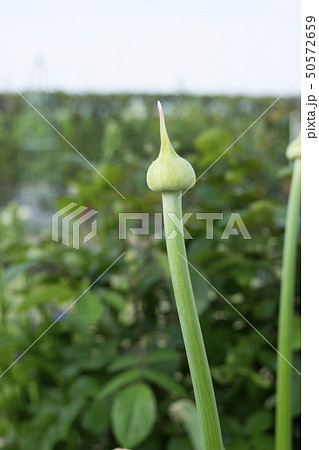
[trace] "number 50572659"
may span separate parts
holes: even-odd
[[[306,78],[315,78],[315,51],[315,17],[311,16],[307,16],[306,19],[306,74]]]

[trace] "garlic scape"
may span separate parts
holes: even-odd
[[[292,437],[293,405],[292,401],[293,383],[293,370],[290,361],[293,361],[293,340],[295,288],[296,280],[297,244],[299,232],[300,208],[301,179],[301,134],[288,145],[286,153],[287,158],[292,162],[292,176],[287,207],[283,253],[282,273],[281,278],[278,329],[278,345],[276,392],[276,414],[275,437],[275,450],[291,450],[293,444]]]
[[[202,440],[198,447],[204,450],[223,450],[223,446],[218,414],[211,376],[197,311],[190,277],[183,232],[182,209],[182,191],[187,190],[195,184],[196,178],[193,168],[186,160],[177,155],[170,142],[166,128],[161,105],[158,101],[160,116],[160,124],[161,146],[159,156],[151,165],[147,173],[147,182],[150,190],[162,192],[163,213],[166,243],[171,278],[185,347],[192,380]]]

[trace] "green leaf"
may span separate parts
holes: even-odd
[[[175,370],[177,369],[181,356],[177,351],[170,349],[164,349],[162,350],[155,350],[150,352],[145,355],[143,354],[127,354],[120,357],[114,360],[109,366],[109,372],[113,373],[121,370],[133,367],[144,366],[157,366],[162,369],[163,364],[169,368]]]
[[[186,399],[181,399],[172,404],[170,408],[170,413],[174,420],[181,422],[192,444],[194,450],[203,450],[201,433],[195,404],[193,401]]]
[[[273,414],[269,411],[264,410],[260,410],[251,414],[246,420],[244,427],[244,431],[248,436],[260,434],[270,429],[273,423]]]
[[[99,289],[98,291],[102,298],[113,308],[118,311],[122,311],[125,307],[125,299],[122,295],[117,292],[109,290]]]
[[[252,370],[248,370],[247,373],[248,376],[253,383],[259,387],[263,389],[268,389],[272,386],[272,382],[270,379],[266,378],[260,374]]]
[[[163,373],[173,374],[177,370],[179,369],[181,360],[182,358],[182,354],[176,350],[165,348],[166,349],[155,350],[149,353],[145,356],[146,366],[152,367],[152,369],[161,371]]]
[[[230,130],[224,127],[219,127],[215,126],[211,128],[204,131],[196,137],[194,144],[197,149],[202,153],[202,156],[200,162],[203,166],[211,164],[213,162],[221,155],[225,148],[229,147],[233,141],[233,136]]]
[[[181,356],[179,352],[175,350],[171,349],[159,349],[161,350],[156,350],[149,352],[146,356],[146,360],[148,364],[153,364],[165,362],[175,362],[180,360]]]
[[[69,429],[72,423],[76,418],[82,409],[85,402],[84,398],[78,398],[73,402],[67,405],[65,405],[59,415],[58,423],[59,429],[59,435],[62,437],[66,438],[68,434]]]
[[[236,373],[242,376],[248,377],[254,384],[263,389],[269,389],[272,385],[272,381],[269,379],[260,374],[259,373],[245,367],[240,367],[235,370],[235,374]]]
[[[114,362],[109,365],[109,369],[110,373],[119,371],[133,366],[137,366],[141,364],[141,357],[140,355],[128,354],[116,359]]]
[[[186,390],[181,385],[176,382],[169,376],[161,372],[156,371],[152,370],[144,370],[144,375],[147,380],[152,382],[163,389],[169,392],[169,393],[176,394],[180,396],[186,396],[187,394]]]
[[[81,398],[92,397],[96,395],[98,391],[99,387],[99,385],[96,379],[92,376],[83,375],[78,377],[77,377],[75,381],[74,381],[70,384],[69,393],[73,398]]]
[[[95,323],[102,317],[103,313],[103,306],[97,295],[91,292],[87,292],[82,298],[80,298],[76,305],[77,314],[84,323],[88,325]]]
[[[74,299],[75,295],[66,282],[62,282],[58,283],[51,283],[41,284],[34,287],[26,296],[25,300],[21,306],[21,311],[30,307],[51,301],[57,302],[69,300]]]
[[[123,447],[133,447],[139,444],[148,436],[152,429],[156,418],[156,402],[155,397],[151,389],[145,384],[140,383],[128,387],[121,391],[115,398],[111,414],[112,422],[112,429],[117,440]]]
[[[140,379],[141,377],[141,371],[137,369],[133,369],[125,372],[115,376],[105,385],[99,393],[98,392],[97,398],[102,398],[112,394],[127,384]]]
[[[31,260],[30,262],[23,262],[15,264],[13,264],[3,270],[2,281],[4,287],[5,287],[19,275],[24,272],[30,267],[34,264]]]
[[[90,431],[94,433],[99,433],[105,430],[109,427],[110,419],[110,412],[107,404],[104,399],[98,399],[93,402],[86,410],[83,417],[82,424],[85,429]]]

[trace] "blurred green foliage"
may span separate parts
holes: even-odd
[[[150,219],[151,236],[129,234],[126,240],[118,240],[118,212],[161,212],[160,195],[148,190],[145,180],[146,169],[159,150],[159,129],[155,96],[71,96],[57,92],[51,95],[51,119],[62,133],[126,198],[122,198],[61,139],[56,140],[56,151],[61,159],[59,186],[64,191],[53,212],[73,201],[98,211],[98,235],[77,251],[51,240],[50,227],[39,233],[29,228],[21,218],[21,208],[10,202],[1,212],[0,305],[1,309],[0,372],[4,372],[16,359],[21,358],[0,378],[0,448],[20,450],[109,449],[121,445],[138,450],[190,450],[191,442],[182,425],[170,412],[173,404],[181,399],[193,399],[192,388],[169,277],[164,242],[154,239],[154,216]],[[290,167],[285,157],[288,136],[289,114],[299,108],[298,98],[282,99],[217,161],[213,163],[272,102],[272,98],[181,96],[161,96],[170,136],[177,151],[191,161],[198,176],[212,163],[211,168],[184,197],[184,210],[191,212],[222,212],[225,218],[214,222],[214,240],[206,240],[205,220],[190,219],[186,227],[194,238],[187,241],[189,260],[231,304],[253,324],[272,345],[276,346],[278,304],[285,212],[290,180]],[[217,397],[226,450],[268,450],[273,449],[276,352],[191,268],[191,274]],[[1,192],[3,205],[12,199],[21,174],[18,168],[22,132],[17,132],[28,110],[17,96],[0,95]],[[252,238],[244,241],[241,235],[222,240],[221,236],[231,212],[239,212]],[[294,379],[294,449],[300,447],[300,381],[297,374]],[[294,331],[295,367],[300,367],[300,289],[298,280]],[[62,313],[104,272],[124,250],[126,254],[108,271],[61,317]],[[24,354],[25,350],[44,332],[43,336]]]

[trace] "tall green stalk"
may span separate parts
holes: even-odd
[[[166,241],[169,264],[175,298],[187,356],[191,374],[199,420],[201,426],[204,450],[223,449],[222,439],[215,397],[207,358],[199,321],[190,278],[184,239],[183,235],[181,191],[164,191],[162,195],[164,221]],[[171,212],[179,221],[179,229],[178,231],[169,216]],[[176,233],[175,238],[170,238],[171,233]]]
[[[276,425],[275,446],[276,450],[290,450],[292,446],[292,367],[287,361],[292,362],[293,351],[292,350],[292,339],[295,279],[297,243],[300,207],[301,173],[300,144],[297,139],[287,150],[288,157],[294,158],[292,178],[287,209],[283,256],[282,279],[281,286],[279,316],[278,345],[278,351],[282,356],[278,355],[277,366],[277,391],[276,414]]]
[[[161,122],[161,148],[159,158],[150,166],[147,176],[147,181],[150,189],[162,192],[163,209],[166,243],[170,270],[174,293],[187,356],[193,385],[202,438],[203,450],[222,450],[223,446],[218,414],[211,376],[201,330],[191,283],[183,233],[182,212],[182,190],[188,189],[194,185],[196,180],[194,172],[189,163],[177,155],[169,140],[166,130],[163,114],[159,103]]]

